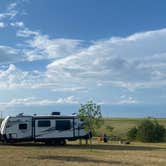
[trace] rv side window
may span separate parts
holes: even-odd
[[[70,120],[57,120],[56,123],[56,130],[62,130],[60,131],[67,130],[71,129],[71,125]]]
[[[51,123],[50,124],[50,120],[45,120],[47,121],[38,121],[38,127],[50,127]]]
[[[20,130],[27,129],[27,124],[19,124],[19,128]]]

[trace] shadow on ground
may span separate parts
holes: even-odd
[[[120,165],[123,164],[119,161],[110,161],[102,160],[98,160],[91,158],[84,157],[78,156],[55,156],[45,155],[41,155],[39,156],[33,157],[29,157],[30,159],[45,160],[56,160],[68,162],[77,162],[86,163],[90,162],[98,164],[98,163],[107,164],[116,164]]]
[[[94,150],[140,150],[144,151],[148,150],[146,151],[153,150],[166,150],[166,148],[162,147],[150,146],[144,146],[128,145],[123,145],[103,144],[105,145],[101,144],[95,144],[91,146],[89,145],[70,144],[63,146],[46,145],[45,144],[37,143],[15,143],[17,144],[13,144],[11,145],[10,143],[10,146],[27,147],[47,147],[54,148],[58,147],[58,148],[75,149],[90,149],[90,148]],[[1,143],[0,145],[2,145]],[[4,146],[6,146],[5,144]]]
[[[147,150],[147,151],[151,150],[155,150],[159,149],[157,150],[165,149],[166,151],[166,148],[157,147],[149,146],[143,146],[127,145],[112,145],[108,144],[104,145],[99,145],[95,144],[97,145],[92,145],[92,147],[85,145],[87,146],[81,145],[68,145],[65,147],[73,148],[78,149],[76,148],[81,149],[85,149],[83,148],[87,149],[91,148],[97,150],[135,150],[133,151],[138,150],[143,150],[143,151]]]

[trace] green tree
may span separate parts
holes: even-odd
[[[143,142],[153,142],[154,132],[154,127],[155,127],[152,121],[148,119],[145,120],[144,119],[138,127],[137,138],[137,139]]]
[[[138,140],[144,142],[159,142],[164,140],[165,133],[165,129],[164,126],[160,125],[157,121],[158,120],[153,121],[149,119],[145,119],[147,120],[143,120],[139,126],[138,125],[137,138]]]
[[[155,131],[154,136],[154,140],[157,142],[165,141],[164,140],[166,130],[163,125],[160,125],[157,121],[156,119],[154,123],[155,126],[154,131]]]
[[[131,128],[127,133],[127,138],[131,141],[135,140],[137,136],[138,129],[135,127]]]
[[[78,116],[83,120],[85,124],[84,126],[86,131],[91,131],[91,132],[93,136],[96,132],[96,129],[100,128],[101,124],[102,126],[103,121],[101,112],[101,108],[100,105],[98,105],[92,101],[88,101],[86,104],[81,104],[81,106],[78,112]],[[91,138],[89,134],[90,141],[92,145],[92,143]]]

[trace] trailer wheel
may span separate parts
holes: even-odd
[[[5,145],[13,145],[15,142],[16,141],[10,140],[4,140],[1,142]]]
[[[51,145],[51,141],[45,141],[46,146],[47,145]]]
[[[59,145],[65,145],[66,144],[66,140],[64,139],[59,139],[55,140],[45,141],[45,144],[48,145],[56,145],[54,146]]]
[[[60,141],[59,139],[59,144],[62,145],[66,145],[66,140],[65,139],[61,139]]]

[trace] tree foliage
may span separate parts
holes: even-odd
[[[135,127],[129,130],[128,134],[127,135],[130,140],[134,140],[136,139],[142,142],[160,142],[164,140],[166,130],[165,130],[164,126],[160,125],[157,121],[158,120],[153,120],[153,121],[149,119],[146,119],[141,122],[141,123],[137,128]]]
[[[139,130],[135,127],[131,128],[127,133],[127,138],[131,141],[135,140],[137,136],[137,131]]]
[[[93,136],[96,132],[96,129],[100,127],[102,125],[103,121],[101,112],[101,108],[100,105],[98,105],[92,101],[88,101],[87,103],[83,105],[82,103],[81,106],[78,112],[78,116],[84,121],[85,125],[86,126],[84,126],[87,131],[89,131],[89,129],[92,133]]]

